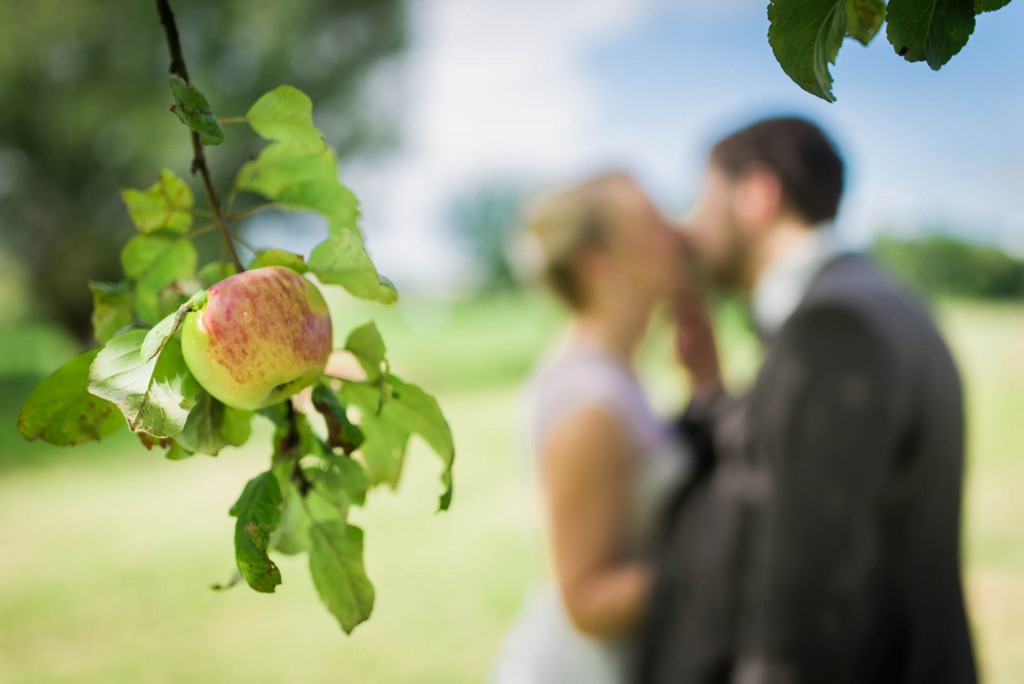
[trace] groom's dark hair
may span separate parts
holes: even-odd
[[[780,117],[758,121],[724,138],[713,147],[710,156],[711,162],[734,179],[757,167],[765,167],[779,179],[785,206],[811,225],[835,219],[844,187],[844,164],[834,144],[821,128],[807,120],[795,117]]]

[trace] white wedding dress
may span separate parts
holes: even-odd
[[[560,421],[574,412],[598,405],[613,413],[621,422],[632,445],[636,461],[629,489],[627,532],[628,552],[633,558],[648,555],[667,499],[677,490],[691,466],[690,455],[663,421],[654,414],[632,370],[619,361],[578,339],[563,345],[537,367],[528,386],[528,432],[532,454],[543,454],[543,445]],[[576,631],[568,619],[556,588],[550,586],[534,593],[504,641],[489,678],[492,684],[622,684],[627,681],[633,649],[632,640],[602,641],[589,638]]]

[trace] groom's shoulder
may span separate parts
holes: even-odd
[[[840,312],[859,321],[874,332],[888,347],[907,351],[919,345],[929,346],[934,343],[944,346],[939,332],[926,305],[886,273],[867,255],[852,252],[839,255],[826,264],[815,279],[794,318],[817,311]]]
[[[880,319],[883,323],[890,318],[901,320],[913,319],[919,323],[930,322],[930,316],[924,304],[880,268],[871,258],[861,253],[849,252],[838,255],[825,265],[812,283],[800,308],[835,308],[869,319]]]
[[[910,296],[868,256],[858,252],[844,252],[834,257],[823,266],[809,288],[805,303],[810,304],[831,304],[859,307],[871,307],[886,303],[890,300],[906,299]]]

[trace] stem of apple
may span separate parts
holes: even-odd
[[[193,150],[193,158],[191,169],[193,175],[198,173],[202,180],[207,200],[213,213],[214,221],[221,233],[226,248],[234,266],[238,272],[242,272],[244,268],[235,248],[216,193],[206,160],[204,150],[198,133],[191,131],[191,138]],[[188,83],[189,77],[174,16],[168,0],[156,0],[157,10],[164,29],[171,58],[170,73],[178,75]]]

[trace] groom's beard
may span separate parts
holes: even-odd
[[[724,216],[718,230],[721,232],[719,248],[716,254],[706,256],[705,261],[711,279],[722,290],[735,294],[746,294],[752,289],[751,274],[753,258],[753,249],[741,231],[734,210],[730,207],[728,214]]]

